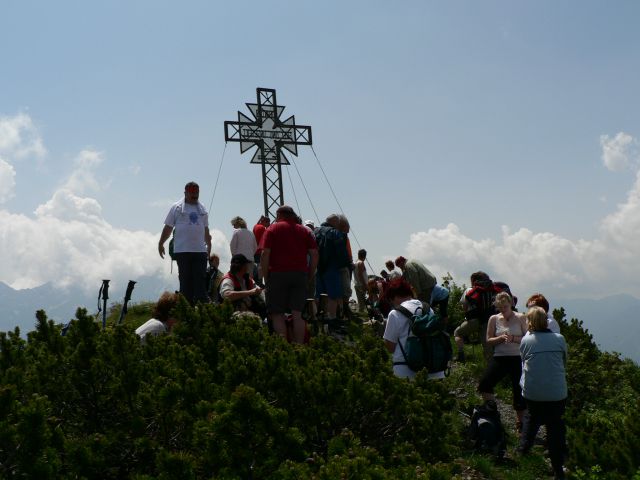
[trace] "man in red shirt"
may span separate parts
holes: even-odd
[[[285,313],[291,311],[293,323],[293,342],[302,344],[304,340],[304,322],[302,318],[302,311],[305,303],[308,283],[315,274],[318,261],[318,253],[316,241],[310,230],[296,222],[297,217],[293,209],[289,206],[283,205],[277,209],[276,222],[267,228],[261,242],[262,252],[260,264],[266,287],[266,297],[267,307],[272,323],[274,331],[285,338],[286,334]]]

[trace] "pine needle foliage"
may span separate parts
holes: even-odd
[[[483,355],[457,368],[444,382],[430,382],[422,372],[411,382],[393,376],[390,359],[378,334],[359,325],[351,342],[340,342],[326,335],[314,336],[308,346],[291,345],[270,333],[251,315],[233,316],[230,305],[191,307],[184,301],[175,309],[179,321],[172,334],[149,338],[143,346],[133,330],[151,315],[151,304],[133,305],[123,325],[116,325],[120,309],[113,308],[107,328],[81,308],[64,336],[43,310],[36,313],[36,329],[23,338],[18,330],[0,333],[0,478],[77,479],[319,479],[422,479],[475,478],[540,478],[546,466],[540,452],[531,457],[505,463],[471,454],[465,441],[466,413],[479,400],[475,391]],[[569,346],[568,380],[570,391],[567,412],[569,455],[567,464],[574,478],[640,478],[640,460],[637,447],[640,443],[640,368],[616,354],[600,352],[588,331],[575,319],[567,322],[561,309],[555,313]],[[449,311],[451,328],[463,318],[457,300],[464,289],[447,277],[452,292]]]

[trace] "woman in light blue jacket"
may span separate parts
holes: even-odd
[[[548,328],[547,314],[542,308],[535,306],[527,312],[528,327],[530,334],[523,338],[519,347],[523,364],[521,381],[522,393],[527,405],[527,414],[525,415],[523,429],[518,450],[522,453],[527,453],[532,446],[536,433],[541,425],[546,424],[548,448],[555,478],[564,479],[563,465],[565,450],[565,427],[563,419],[567,396],[566,372],[567,350],[565,339],[561,334],[551,332]]]

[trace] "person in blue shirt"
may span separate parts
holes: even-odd
[[[527,405],[527,412],[524,418],[523,428],[518,451],[525,455],[532,447],[536,433],[541,425],[546,425],[548,450],[555,478],[560,479],[565,478],[563,466],[566,448],[565,443],[565,426],[563,418],[567,399],[566,366],[567,360],[567,346],[564,338],[561,334],[552,332],[549,328],[547,314],[543,308],[534,305],[526,314],[529,334],[522,338],[519,348],[523,365],[521,379],[522,394]]]

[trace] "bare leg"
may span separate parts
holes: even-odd
[[[274,332],[286,339],[286,331],[285,314],[271,314],[271,319]],[[300,312],[297,313],[300,315]]]
[[[336,299],[328,298],[327,305],[327,318],[333,319],[336,318],[337,307],[338,303],[338,299]]]
[[[299,344],[303,344],[305,335],[305,323],[302,318],[300,311],[292,311],[293,333],[293,342]]]

